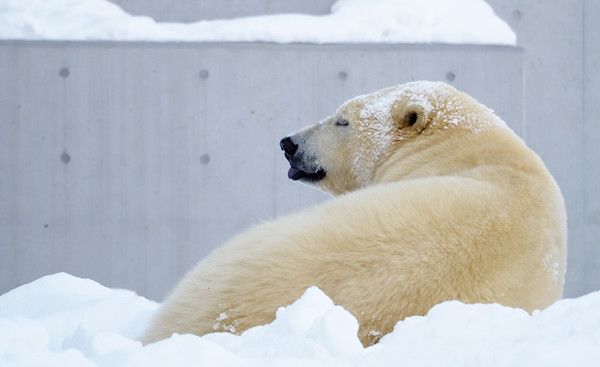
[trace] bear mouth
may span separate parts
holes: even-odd
[[[295,181],[300,180],[310,182],[315,182],[319,181],[325,177],[327,173],[323,169],[319,169],[315,172],[306,172],[299,168],[291,166],[288,172],[288,178]]]
[[[288,178],[298,182],[298,180],[309,183],[314,183],[323,179],[326,175],[326,171],[312,160],[306,160],[305,156],[299,148],[298,144],[293,141],[291,137],[286,137],[280,141],[280,147],[284,152],[285,157],[288,161],[290,165],[288,172]]]

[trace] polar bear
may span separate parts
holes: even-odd
[[[280,144],[290,164],[289,178],[311,184],[336,195],[332,200],[292,215],[261,224],[239,235],[204,259],[185,277],[166,300],[142,340],[146,343],[166,338],[175,333],[203,334],[224,331],[239,334],[251,327],[272,322],[278,308],[293,303],[309,287],[316,286],[355,316],[360,323],[359,338],[365,346],[374,344],[406,316],[426,314],[431,307],[446,300],[458,300],[469,303],[498,303],[531,311],[544,308],[561,297],[566,257],[566,214],[560,190],[540,159],[490,110],[467,95],[446,84],[437,82],[412,82],[357,97],[343,104],[334,115],[283,139]]]

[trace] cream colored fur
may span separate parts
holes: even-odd
[[[406,316],[425,314],[435,304],[448,300],[459,300],[470,303],[499,303],[531,311],[544,308],[561,297],[566,257],[566,221],[563,200],[558,187],[540,159],[488,109],[468,96],[442,83],[414,82],[361,96],[346,103],[333,116],[310,128],[301,130],[294,136],[327,172],[327,177],[316,185],[339,196],[321,205],[255,227],[236,237],[203,260],[186,276],[167,299],[143,339],[147,343],[169,337],[173,333],[194,333],[200,335],[217,331],[240,333],[251,327],[272,322],[278,307],[289,305],[299,298],[308,287],[317,286],[356,317],[360,324],[359,336],[364,345],[374,344]],[[340,120],[349,122],[348,126],[335,125]]]

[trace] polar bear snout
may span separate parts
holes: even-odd
[[[325,170],[315,163],[313,159],[307,159],[307,155],[303,152],[299,150],[299,145],[293,141],[292,137],[289,136],[284,138],[280,142],[280,147],[283,151],[286,158],[290,164],[290,168],[288,171],[288,178],[294,180],[301,180],[310,183],[314,183],[323,179],[326,175]]]
[[[291,162],[291,160],[295,152],[297,151],[298,145],[294,143],[290,137],[289,136],[284,138],[280,141],[280,146],[281,148],[284,152],[286,159]]]

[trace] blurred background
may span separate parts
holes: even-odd
[[[287,164],[277,144],[284,135],[322,119],[351,97],[395,84],[421,79],[447,81],[496,111],[542,158],[562,189],[568,213],[569,247],[565,297],[574,297],[600,289],[600,69],[600,2],[593,0],[553,1],[486,0],[517,35],[517,46],[425,44],[306,44],[166,42],[0,41],[0,294],[45,275],[61,271],[93,279],[109,287],[129,288],[158,301],[202,257],[248,226],[325,201],[329,196],[287,179]],[[318,15],[327,14],[334,0],[249,0],[225,1],[113,0],[130,14],[151,16],[158,21],[180,22],[290,12]]]

